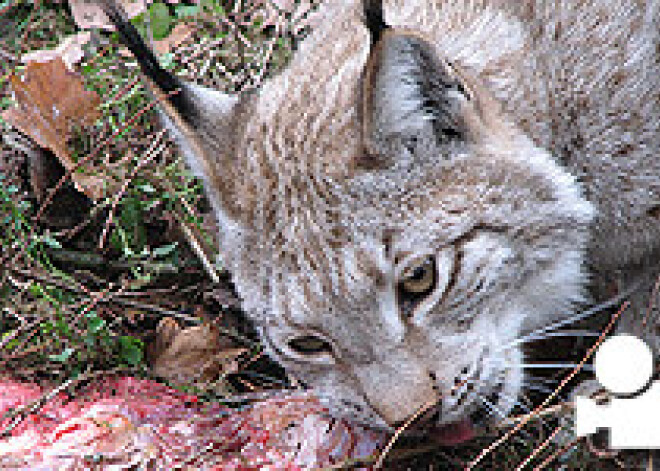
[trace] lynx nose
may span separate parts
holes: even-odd
[[[435,403],[439,398],[433,377],[426,368],[409,358],[403,358],[399,357],[391,361],[373,363],[360,367],[355,367],[355,372],[366,400],[385,422],[394,427],[404,422],[424,406]]]

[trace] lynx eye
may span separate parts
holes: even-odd
[[[416,296],[429,294],[435,288],[436,282],[436,277],[435,256],[429,256],[419,264],[410,268],[404,272],[403,276],[400,282],[400,286],[404,293],[411,294]]]
[[[297,353],[303,355],[312,355],[324,353],[332,353],[332,347],[327,341],[320,337],[312,335],[306,335],[292,339],[288,342],[288,346]]]

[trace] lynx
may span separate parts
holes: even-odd
[[[183,82],[165,71],[116,7],[105,7],[138,60],[152,90],[161,103],[163,116],[193,170],[200,175],[221,226],[222,260],[268,353],[304,384],[314,389],[333,414],[391,431],[427,404],[435,404],[432,421],[456,442],[470,437],[484,409],[506,416],[522,391],[525,374],[522,338],[572,316],[591,298],[605,296],[600,286],[617,282],[622,289],[643,278],[649,286],[659,265],[660,229],[660,0],[509,1],[505,0],[327,1],[319,7],[318,25],[301,44],[287,68],[264,84],[258,92],[235,96]]]

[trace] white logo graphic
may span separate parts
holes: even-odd
[[[601,346],[595,355],[594,364],[596,376],[601,384],[612,393],[629,395],[645,390],[633,397],[625,398],[613,397],[608,404],[598,405],[594,400],[584,397],[576,397],[576,430],[578,437],[594,433],[600,428],[610,428],[610,441],[609,445],[611,449],[660,449],[660,381],[655,381],[649,385],[653,372],[653,358],[651,350],[642,340],[634,336],[621,334],[607,339]]]

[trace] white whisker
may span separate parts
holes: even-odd
[[[634,289],[632,288],[612,298],[589,309],[575,314],[569,317],[540,328],[533,331],[522,337],[518,338],[494,351],[495,353],[515,347],[526,342],[530,338],[540,337],[545,333],[551,332],[564,326],[569,325],[592,316],[604,310],[614,306],[622,302]]]
[[[531,375],[526,375],[526,379],[531,381],[543,383],[553,385],[557,385],[559,381],[559,380],[551,378],[535,376]]]
[[[491,417],[495,417],[498,420],[502,420],[506,418],[504,414],[495,406],[489,401],[480,394],[475,394],[476,398],[485,406],[486,410]]]
[[[600,334],[600,332],[589,331],[583,330],[574,330],[570,331],[545,332],[540,335],[528,335],[511,342],[510,346],[515,346],[526,343],[534,341],[538,341],[547,339],[561,337],[559,338],[570,337],[580,338],[589,337],[598,337]]]
[[[576,368],[581,364],[568,362],[566,363],[512,363],[500,358],[486,358],[483,363],[488,363],[509,368],[514,367],[524,369],[555,369]],[[586,371],[593,372],[593,366],[586,364],[581,367],[582,371]]]
[[[554,392],[552,388],[542,385],[525,382],[522,386],[523,386],[523,389],[532,390],[538,391],[545,394],[550,394]]]
[[[574,369],[580,364],[576,363],[523,363],[518,366],[523,369],[562,369],[567,368]],[[593,371],[593,367],[589,365],[584,365],[581,370],[588,371]]]
[[[504,421],[509,417],[501,411],[496,405],[492,404],[489,400],[478,394],[477,393],[477,397],[481,403],[485,406],[487,411],[491,416],[496,417],[497,420]],[[531,439],[529,433],[524,430],[521,430],[520,435],[516,438],[527,440]]]

